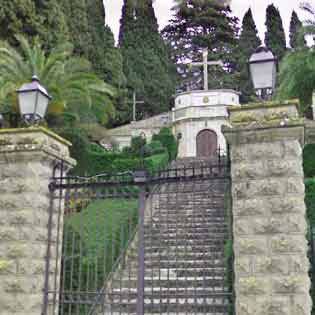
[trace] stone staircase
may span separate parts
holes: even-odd
[[[184,182],[163,184],[155,188],[147,202],[145,218],[145,287],[144,314],[198,314],[219,315],[228,314],[228,290],[226,286],[225,277],[224,243],[227,237],[228,224],[225,217],[224,204],[224,195],[227,182],[223,179],[209,179],[205,180],[195,180]],[[137,236],[129,248],[124,261],[113,275],[111,281],[106,290],[106,302],[101,309],[92,314],[137,314],[137,306],[138,241]]]

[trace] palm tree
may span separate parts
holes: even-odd
[[[59,113],[68,112],[74,115],[79,122],[83,123],[92,121],[104,124],[114,113],[112,98],[115,94],[114,88],[104,82],[91,72],[91,65],[86,59],[72,56],[72,46],[68,43],[64,43],[57,46],[48,54],[46,54],[37,39],[33,46],[22,36],[16,36],[19,43],[19,48],[14,48],[4,42],[0,42],[0,107],[12,108],[13,112],[17,110],[17,102],[16,89],[26,82],[35,74],[39,77],[41,82],[47,89],[53,98],[48,108],[49,113]]]
[[[302,111],[306,111],[311,104],[312,100],[312,94],[315,87],[315,51],[308,48],[301,48],[293,51],[287,54],[283,59],[280,66],[280,71],[279,78],[280,84],[277,93],[278,98],[283,99],[295,98],[299,98],[302,106]]]
[[[290,51],[283,59],[280,65],[280,71],[279,78],[280,84],[277,93],[278,98],[282,99],[295,98],[299,98],[302,106],[302,111],[305,112],[309,109],[312,102],[312,94],[315,89],[315,54],[314,47],[307,47],[301,46]],[[308,1],[301,4],[301,8],[312,16],[309,19],[305,20],[301,29],[300,36],[303,37],[310,35],[315,36],[315,8],[312,7]]]
[[[305,20],[303,24],[302,33],[301,31],[301,36],[310,35],[315,36],[315,8],[308,2],[303,2],[299,7],[307,13],[311,15],[311,17]]]

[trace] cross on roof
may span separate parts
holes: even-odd
[[[208,66],[221,66],[223,69],[223,63],[221,60],[217,61],[208,61],[208,49],[204,49],[203,52],[203,61],[201,62],[192,62],[191,65],[194,66],[203,67],[204,81],[204,90],[208,90]]]
[[[146,103],[143,101],[137,101],[136,94],[136,92],[133,92],[133,100],[128,102],[133,104],[133,116],[132,121],[136,121],[136,105],[138,104],[142,104]]]

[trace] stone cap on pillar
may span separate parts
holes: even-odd
[[[239,144],[261,142],[270,142],[287,139],[298,139],[303,146],[304,144],[304,118],[299,117],[298,108],[299,103],[296,99],[292,101],[280,102],[267,102],[247,105],[240,107],[229,108],[230,120],[230,126],[223,126],[222,131],[229,144]]]
[[[54,162],[63,162],[67,168],[71,168],[76,165],[76,161],[70,157],[69,148],[72,144],[53,132],[43,127],[28,127],[30,128],[7,129],[0,129],[0,162],[4,160],[5,162],[11,159],[17,161],[20,159],[28,159],[35,160],[36,158],[48,160]]]

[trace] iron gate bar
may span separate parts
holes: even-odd
[[[86,205],[94,200],[110,198],[133,198],[137,195],[139,202],[139,222],[132,235],[128,232],[129,238],[124,248],[122,248],[125,241],[125,229],[120,225],[120,239],[119,253],[111,244],[112,260],[118,255],[112,263],[112,270],[103,281],[104,285],[99,292],[97,276],[101,268],[100,262],[96,256],[87,262],[87,272],[86,279],[82,279],[82,264],[73,260],[82,258],[82,241],[73,234],[65,234],[65,251],[72,242],[71,256],[67,258],[67,252],[61,261],[66,265],[70,259],[70,288],[65,287],[61,281],[61,287],[58,291],[55,277],[55,290],[45,290],[47,294],[47,306],[49,301],[48,294],[53,293],[54,308],[57,301],[56,297],[58,293],[62,314],[65,310],[64,306],[68,305],[68,314],[80,313],[80,304],[85,308],[85,314],[95,314],[96,308],[101,307],[103,315],[105,311],[106,288],[105,283],[114,276],[115,270],[121,266],[125,266],[125,254],[138,232],[139,241],[138,254],[137,302],[136,309],[138,315],[144,315],[145,311],[145,254],[145,214],[147,190],[153,195],[155,190],[160,197],[154,212],[160,217],[163,205],[176,201],[182,198],[181,194],[193,190],[192,206],[191,211],[197,215],[195,195],[199,189],[195,184],[189,185],[189,181],[203,182],[210,179],[220,180],[229,178],[229,166],[223,158],[219,163],[202,164],[198,166],[185,167],[175,167],[153,173],[144,179],[135,179],[135,172],[128,172],[115,175],[102,174],[94,177],[65,177],[62,172],[59,177],[54,176],[53,180],[50,185],[51,192],[60,191],[57,197],[54,193],[51,201],[53,207],[53,200],[58,199],[60,211],[63,197],[66,204],[65,210],[76,211],[74,207],[69,205],[70,197],[76,200],[83,200],[82,210]],[[184,298],[187,305],[186,314],[189,306],[188,299],[188,291],[172,292],[170,284],[170,268],[165,265],[166,273],[163,277],[164,281],[166,276],[167,292],[162,289],[161,267],[158,267],[159,298],[160,302],[159,313],[169,313],[171,309],[162,305],[166,299],[170,305],[175,299],[178,306],[178,300]],[[175,220],[175,246],[169,238],[165,237],[168,252],[175,251],[175,258],[163,254],[163,258],[173,264],[175,259],[174,271],[176,275],[175,280],[175,288],[181,276],[188,279],[188,272],[182,273],[183,268],[178,268],[177,260],[180,258],[177,254],[181,240],[178,230],[179,221]],[[110,312],[126,313],[122,305],[126,303],[126,299],[122,294],[122,280],[130,279],[130,264],[129,271],[125,277],[121,271],[118,291],[120,295],[114,292],[110,293],[112,303],[120,303],[120,309],[115,311],[112,306]],[[176,208],[167,207],[165,214],[166,224],[165,233],[172,235],[171,231],[174,227],[173,222],[176,217]],[[158,248],[162,248],[162,227],[156,229],[157,234],[153,236],[153,205],[151,211],[151,226],[149,230],[151,242],[156,242]],[[195,280],[200,273],[201,285],[205,289],[207,272],[203,267],[203,274],[197,270],[194,275]],[[151,301],[152,308],[156,307],[155,303],[158,296],[154,290],[152,276]],[[203,302],[199,307],[199,311],[206,310],[206,290],[203,294],[198,293]],[[72,281],[74,271],[74,262],[78,268],[78,284],[74,287]],[[188,236],[184,235],[186,239],[183,243],[185,252],[193,246]],[[193,221],[197,222],[197,217],[193,215],[192,218],[184,217],[184,221],[190,226]],[[227,297],[229,294],[223,292],[219,293],[211,292],[211,299],[214,303],[214,296],[222,296]],[[65,265],[64,265],[61,276],[63,282],[67,278]],[[161,249],[157,254],[158,266],[161,266]],[[193,287],[193,299],[197,299],[197,287]],[[154,264],[152,259],[150,259],[151,274],[154,274]],[[100,220],[100,211],[96,212],[96,220]],[[100,234],[100,226],[96,226],[96,234]],[[201,211],[203,221],[205,220],[206,212]],[[128,230],[130,230],[131,219],[128,218]],[[130,301],[132,295],[128,294],[127,306]],[[82,219],[80,223],[80,230],[84,229]],[[200,256],[205,260],[205,249]],[[68,245],[67,238],[74,238]],[[103,268],[107,270],[105,258]],[[164,193],[167,199],[161,199]],[[153,238],[159,235],[157,242]],[[126,288],[130,292],[132,285]],[[196,241],[197,248],[202,248]],[[174,183],[180,184],[175,188]],[[192,312],[197,313],[196,307]],[[99,249],[100,243],[95,246]],[[167,261],[162,262],[167,265]],[[85,291],[83,287],[86,283]],[[166,184],[163,189],[160,188]]]
[[[216,178],[220,179],[226,178],[229,174],[229,165],[220,163],[216,164],[206,164],[208,165],[201,164],[200,168],[201,172],[196,174],[196,167],[173,168],[156,172],[147,178],[147,182],[154,184],[173,181],[190,180],[198,178],[203,178],[207,179],[212,178]],[[70,189],[87,187],[91,188],[108,187],[119,187],[123,185],[139,184],[134,179],[134,174],[137,172],[128,172],[126,173],[122,173],[116,176],[116,180],[106,179],[112,176],[102,175],[87,177],[76,177],[78,176],[70,177],[55,177],[53,182],[51,182],[50,187],[51,190],[62,189]],[[128,179],[119,180],[119,176],[125,176],[129,175]],[[214,170],[219,170],[219,172],[214,172]],[[178,171],[180,174],[185,173],[178,176]],[[80,180],[85,182],[76,182]],[[188,174],[191,170],[191,175]],[[172,177],[172,171],[174,175]]]

